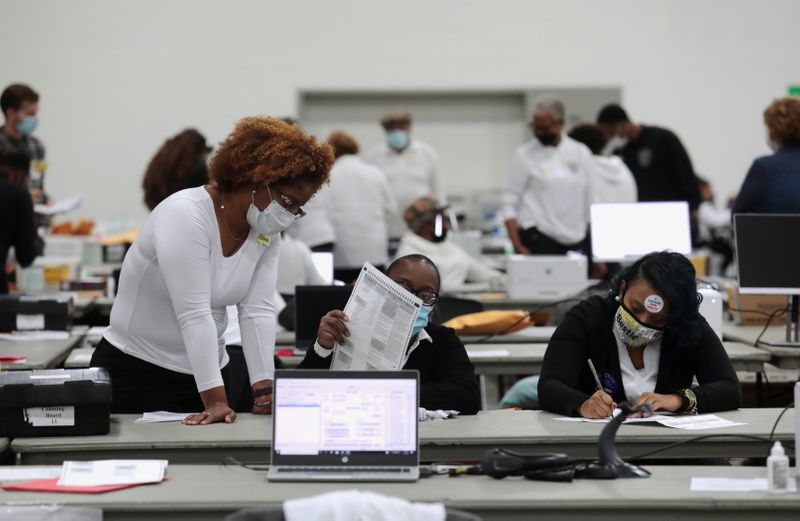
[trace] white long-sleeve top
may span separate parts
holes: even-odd
[[[433,147],[425,143],[412,139],[408,147],[399,153],[384,143],[375,146],[363,154],[364,161],[379,168],[386,176],[397,200],[397,210],[392,216],[389,222],[389,237],[399,237],[408,230],[402,214],[410,204],[421,197],[434,194],[443,205],[446,201],[446,195],[439,176],[438,167],[438,155]]]
[[[327,187],[324,186],[302,207],[306,214],[304,217],[293,222],[287,230],[288,234],[304,243],[311,248],[321,245],[336,242],[336,235],[331,220],[331,211],[327,191]]]
[[[311,251],[307,245],[289,235],[282,237],[279,255],[277,286],[278,292],[283,295],[294,295],[296,286],[301,285],[327,285],[326,281],[316,268],[312,260]]]
[[[589,164],[592,154],[586,146],[563,134],[557,147],[543,146],[536,138],[519,147],[513,156],[511,174],[502,197],[503,215],[506,220],[516,218],[520,227],[525,229],[535,226],[544,234],[563,244],[574,244],[585,238],[588,221],[590,199],[588,179]]]
[[[619,156],[603,156],[593,155],[589,163],[590,167],[588,175],[592,203],[637,203],[637,187],[634,176]]]
[[[437,243],[427,240],[413,232],[408,232],[402,237],[396,253],[396,258],[415,253],[422,254],[431,259],[437,267],[441,276],[441,291],[446,292],[462,286],[466,281],[477,282],[485,282],[503,278],[503,274],[495,270],[471,256],[466,251],[453,241],[447,240]]]
[[[331,170],[330,183],[327,188],[332,220],[337,237],[334,252],[334,265],[338,268],[360,268],[366,260],[374,265],[386,265],[388,261],[388,220],[397,210],[397,202],[385,174],[380,169],[365,162],[355,155],[346,155],[337,159]]]
[[[223,257],[220,233],[211,197],[203,186],[177,192],[158,205],[149,216],[123,262],[118,293],[111,311],[110,324],[104,336],[113,345],[125,353],[170,370],[194,376],[199,392],[223,385],[220,369],[228,363],[223,335],[227,325],[226,305],[237,305],[243,346],[251,383],[272,378],[274,373],[275,311],[272,299],[275,292],[280,235],[273,236],[269,247],[256,242],[257,234],[251,230],[244,244],[230,257]]]

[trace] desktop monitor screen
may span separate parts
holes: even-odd
[[[734,218],[734,226],[740,293],[761,294],[800,294],[800,246],[797,241],[800,237],[800,215],[764,214],[736,214]]]
[[[668,250],[687,255],[691,254],[691,237],[689,217],[689,208],[687,202],[653,202],[651,203],[618,203],[592,204],[590,211],[592,249],[593,260],[600,262],[610,262],[633,261],[651,252]]]
[[[312,261],[316,269],[325,281],[328,284],[332,284],[334,277],[334,261],[332,252],[312,252],[311,255]]]
[[[303,349],[311,348],[315,342],[321,318],[330,311],[336,309],[343,310],[347,303],[352,292],[353,286],[296,286],[294,301],[295,310],[295,323],[296,347]]]

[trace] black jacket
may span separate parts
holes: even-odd
[[[626,399],[621,373],[617,346],[612,327],[617,304],[596,295],[578,304],[567,313],[553,335],[546,350],[539,382],[539,398],[542,409],[564,415],[578,415],[578,407],[598,389],[587,362],[590,357],[605,389],[618,404]],[[699,414],[739,408],[741,400],[741,386],[723,345],[705,320],[701,318],[701,335],[696,345],[681,349],[676,348],[676,338],[667,330],[662,341],[658,375],[655,392],[667,395],[692,386],[693,377],[697,377],[699,386],[692,388],[697,397],[697,407]]]
[[[33,207],[30,195],[26,189],[18,187],[0,176],[0,269],[0,294],[8,293],[8,289],[5,272],[5,264],[10,246],[14,247],[17,261],[21,266],[26,267],[32,263],[36,256],[36,242],[37,238]]]
[[[404,366],[404,369],[417,369],[420,374],[420,406],[430,410],[443,409],[452,409],[464,414],[477,414],[481,405],[480,391],[474,368],[469,359],[465,348],[453,329],[430,323],[425,329],[433,341],[422,341],[412,353]],[[310,346],[304,359],[297,367],[303,369],[326,369],[330,367],[332,356],[323,358],[316,354],[314,348]]]

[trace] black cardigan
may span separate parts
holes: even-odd
[[[596,296],[579,303],[568,312],[554,333],[546,350],[539,382],[539,398],[542,409],[559,414],[576,416],[580,405],[598,389],[588,365],[587,359],[591,358],[605,389],[618,404],[626,399],[621,373],[617,346],[612,327],[617,305],[608,299]],[[741,400],[741,386],[723,345],[705,320],[701,317],[699,342],[689,348],[677,349],[675,336],[667,329],[662,341],[658,374],[655,393],[668,394],[691,387],[694,375],[700,385],[692,388],[697,397],[697,409],[700,414],[739,408]]]
[[[464,414],[477,414],[481,405],[480,390],[473,365],[470,361],[465,348],[453,329],[430,323],[425,329],[431,337],[433,341],[422,341],[410,355],[403,369],[417,369],[420,374],[420,406],[430,410],[442,409],[447,410],[452,409]],[[304,359],[297,367],[303,369],[326,369],[330,367],[332,356],[323,358],[316,354],[314,348],[310,346]]]

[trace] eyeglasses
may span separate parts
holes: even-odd
[[[416,296],[422,300],[423,304],[430,307],[434,306],[438,300],[439,296],[436,292],[429,290],[423,290],[417,291],[415,290],[405,283],[394,281],[399,285],[412,294]]]
[[[303,210],[302,206],[298,206],[293,212],[290,208],[296,204],[293,199],[281,192],[276,186],[275,190],[282,202],[282,206],[292,213],[295,217],[295,219],[299,219],[305,216],[306,212]]]

